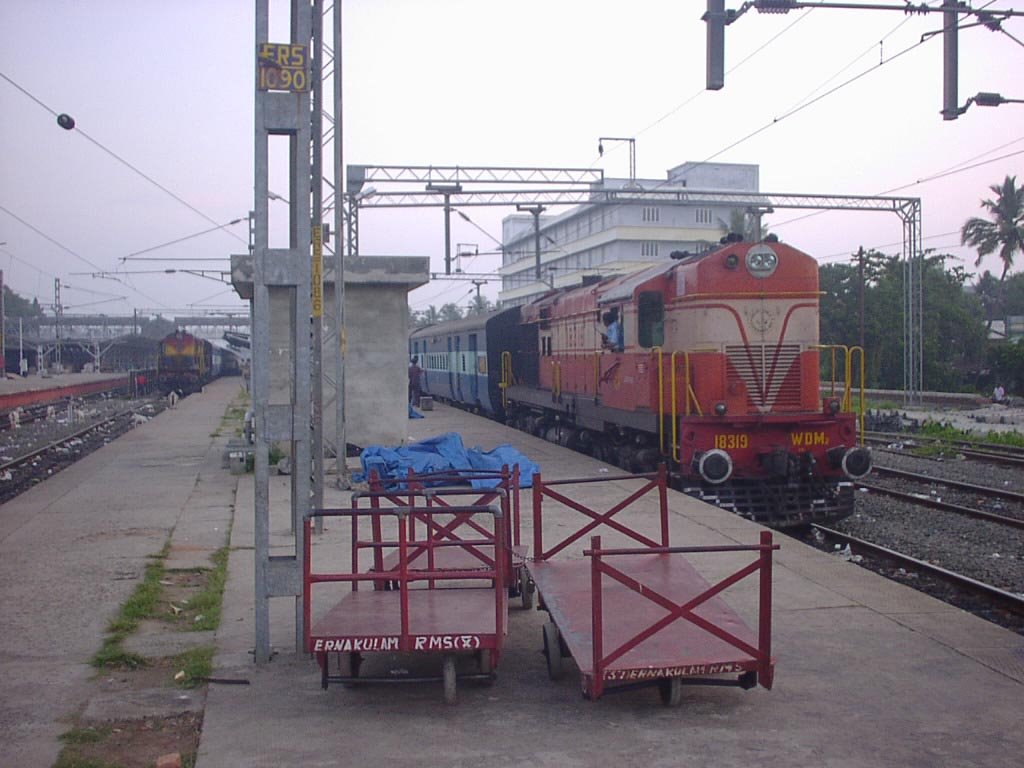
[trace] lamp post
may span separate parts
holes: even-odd
[[[445,274],[450,276],[451,272],[450,212],[451,214],[450,195],[462,192],[462,187],[460,183],[448,184],[437,184],[429,183],[425,186],[427,191],[436,192],[440,192],[444,198],[445,228]]]
[[[603,157],[604,149],[603,141],[615,141],[628,142],[630,155],[629,166],[629,184],[627,188],[631,189],[636,187],[636,174],[635,151],[635,138],[625,137],[600,137],[598,148],[599,156]]]
[[[530,206],[519,204],[516,211],[528,212],[532,214],[534,218],[535,256],[535,278],[538,282],[542,282],[541,254],[539,217],[542,212],[546,210],[544,206],[539,204]]]
[[[986,107],[995,107],[1002,104],[1013,103],[1024,103],[1024,99],[1019,99],[1005,98],[1000,93],[986,92],[979,92],[974,96],[970,97],[964,105],[957,110],[956,115],[958,116],[964,114],[969,108],[973,104]]]

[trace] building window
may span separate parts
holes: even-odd
[[[642,210],[642,222],[658,222],[660,218],[660,210],[656,207],[644,207]]]
[[[708,208],[696,208],[696,223],[701,224],[712,224],[712,209]]]
[[[658,241],[645,241],[641,243],[641,256],[647,258],[658,257]]]

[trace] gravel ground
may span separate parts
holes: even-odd
[[[843,532],[910,555],[1014,593],[1024,594],[1024,531],[941,511],[920,507],[888,497],[858,492],[854,515],[835,526]],[[877,451],[876,464],[986,486],[1024,492],[1024,478],[1018,469],[972,461],[939,461]],[[977,500],[957,499],[958,503],[978,507]],[[941,491],[943,498],[953,501],[951,493]]]

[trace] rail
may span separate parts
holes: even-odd
[[[698,416],[704,415],[692,386],[690,375],[690,369],[689,352],[674,351],[670,358],[670,365],[671,369],[670,382],[671,417],[672,421],[671,434],[672,440],[671,453],[672,459],[679,463],[678,416],[677,356],[682,355],[684,367],[684,389],[685,393],[684,416],[692,415],[691,402]],[[661,362],[659,357],[659,384],[661,380]]]
[[[508,388],[512,386],[514,382],[512,366],[512,358],[510,350],[501,352],[501,379],[499,385],[501,391],[502,403],[503,408],[507,408],[508,401],[507,392]]]
[[[865,393],[865,354],[863,348],[859,346],[838,345],[814,345],[814,348],[830,352],[830,397],[836,397],[837,369],[836,353],[841,349],[843,353],[843,389],[839,398],[841,411],[857,414],[859,440],[861,445],[865,445],[864,424],[866,400]],[[859,359],[858,406],[856,411],[853,406],[853,359],[856,354]]]

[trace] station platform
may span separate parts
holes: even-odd
[[[209,561],[209,555],[226,544],[238,477],[222,467],[222,451],[230,436],[218,434],[217,427],[240,387],[239,378],[225,378],[184,399],[175,410],[166,410],[0,507],[0,695],[1,765],[23,768],[51,768],[63,744],[57,738],[70,728],[71,717],[85,710],[97,690],[96,672],[89,660],[101,649],[107,625],[144,576],[152,557],[170,543],[167,568],[190,568]],[[116,685],[116,674],[100,675],[99,686]],[[44,380],[79,380],[77,375]]]
[[[560,682],[549,681],[541,646],[545,613],[512,606],[504,654],[493,685],[461,684],[456,706],[444,706],[439,684],[321,688],[317,663],[294,648],[295,600],[281,597],[270,602],[274,659],[264,667],[254,665],[253,477],[233,475],[220,464],[225,437],[213,430],[238,390],[238,379],[220,380],[0,508],[0,723],[5,735],[0,764],[52,767],[70,716],[85,707],[95,671],[87,663],[102,643],[105,626],[141,578],[146,562],[170,540],[172,563],[183,567],[230,541],[229,574],[216,646],[214,678],[239,684],[209,684],[197,768],[238,768],[385,763],[406,766],[583,766],[601,768],[695,765],[853,768],[978,766],[1005,768],[1024,754],[1024,638],[781,535],[774,563],[773,689],[685,688],[681,708],[665,708],[652,688],[584,701],[572,662]],[[408,421],[411,440],[458,431],[467,446],[513,445],[541,467],[545,480],[621,473],[614,467],[438,403],[423,419]],[[671,539],[676,546],[756,543],[761,527],[683,495],[669,492]],[[289,477],[271,478],[272,552],[286,556],[295,550],[289,528]],[[346,557],[347,527],[330,522],[314,542],[314,557]],[[741,589],[726,600],[748,623],[757,603],[756,591]],[[691,561],[709,580],[736,565],[728,556]],[[630,521],[656,535],[657,515],[639,505]],[[609,483],[584,501],[598,509],[613,503]],[[545,512],[545,536],[570,524]],[[530,542],[528,491],[523,496],[523,542]],[[347,505],[349,493],[330,489],[325,504]],[[399,678],[409,662],[398,656],[392,669]]]
[[[777,661],[773,690],[685,687],[680,709],[663,708],[653,688],[584,701],[572,662],[560,682],[549,681],[541,649],[544,612],[511,607],[504,654],[493,686],[461,685],[456,707],[442,704],[439,684],[320,688],[320,671],[312,659],[294,652],[294,600],[271,601],[273,661],[262,668],[252,664],[253,631],[252,484],[247,478],[239,485],[225,610],[217,640],[217,677],[248,681],[248,685],[210,686],[197,768],[389,763],[407,766],[752,766],[1006,766],[1024,754],[1024,732],[1020,728],[1024,690],[1024,638],[856,566],[779,535],[774,567],[774,655]],[[512,444],[540,466],[545,480],[622,473],[612,466],[439,403],[421,420],[409,420],[409,438],[416,440],[452,431],[460,433],[467,447]],[[761,527],[681,494],[669,492],[672,545],[750,544],[757,541]],[[272,486],[272,543],[275,553],[290,554],[285,477]],[[347,527],[331,523],[312,545],[315,559],[347,556]],[[691,561],[708,579],[731,571],[736,561],[729,556]],[[725,597],[747,621],[756,609],[756,589]],[[657,514],[640,506],[630,520],[657,535]],[[605,483],[583,501],[600,510],[615,503]],[[545,537],[567,527],[568,521],[545,515]],[[523,542],[530,541],[528,490],[523,495]],[[329,490],[324,504],[347,504],[348,494]],[[392,674],[408,674],[409,657],[395,657]]]
[[[70,373],[48,376],[31,375],[24,377],[10,374],[5,378],[0,376],[0,413],[14,408],[52,401],[70,396],[78,397],[87,394],[92,394],[129,381],[129,375],[126,371],[116,373]]]

